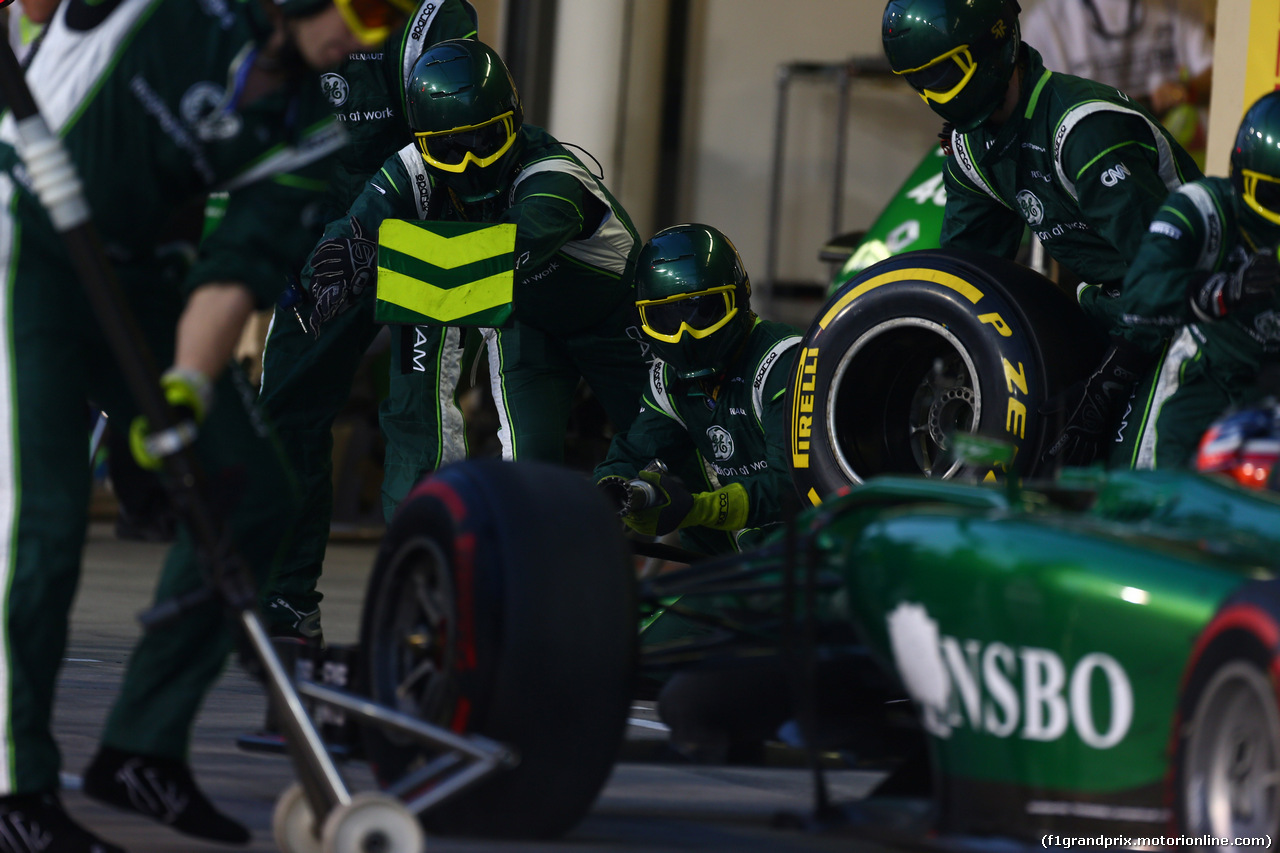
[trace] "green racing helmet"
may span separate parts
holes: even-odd
[[[707,225],[682,224],[659,231],[642,247],[638,257],[636,276],[636,301],[643,331],[653,342],[654,351],[684,380],[718,375],[724,371],[745,340],[755,320],[750,308],[751,286],[740,257],[732,242],[720,231]]]
[[[414,133],[419,150],[435,180],[452,189],[464,203],[476,203],[497,195],[521,152],[520,135],[524,115],[519,95],[506,66],[493,48],[473,39],[456,39],[437,43],[423,52],[410,71],[407,95],[409,124]]]
[[[882,43],[893,73],[903,76],[937,114],[965,133],[975,130],[1001,106],[1018,60],[1020,43],[1017,0],[890,0],[882,19]]]
[[[1230,156],[1230,172],[1239,226],[1256,250],[1275,247],[1280,242],[1280,90],[1262,95],[1245,113]]]

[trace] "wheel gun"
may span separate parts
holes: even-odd
[[[610,484],[607,492],[618,508],[619,517],[656,505],[661,499],[661,495],[653,484],[643,479],[638,477],[628,480]],[[667,474],[667,466],[660,459],[654,459],[641,470]]]

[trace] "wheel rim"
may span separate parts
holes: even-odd
[[[1275,835],[1280,824],[1280,715],[1269,678],[1255,666],[1240,660],[1221,666],[1206,686],[1188,737],[1185,783],[1189,834],[1230,838]]]
[[[859,483],[872,476],[891,473],[918,474],[940,479],[954,476],[963,465],[950,450],[947,434],[952,431],[975,432],[982,413],[982,394],[974,361],[955,335],[944,326],[922,318],[896,318],[873,327],[844,353],[833,374],[826,425],[830,445],[841,472],[850,482]]]
[[[448,563],[438,545],[427,537],[418,537],[405,542],[393,557],[379,593],[371,642],[365,657],[370,666],[373,698],[404,713],[440,725],[449,725],[459,696],[453,667],[456,645],[455,597]],[[388,732],[387,737],[397,744],[414,743],[409,737]]]

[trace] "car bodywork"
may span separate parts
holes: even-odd
[[[650,586],[648,593],[696,595],[710,577],[713,608],[737,626],[737,642],[752,645],[787,620],[743,622],[742,595],[736,605],[725,598],[725,578],[755,579],[754,608],[780,617],[791,606],[818,624],[814,637],[841,638],[815,653],[853,655],[877,666],[901,688],[901,697],[882,696],[885,730],[900,725],[889,718],[909,697],[922,738],[926,783],[914,790],[918,816],[907,824],[861,803],[850,812],[877,834],[892,826],[909,839],[1008,839],[1037,847],[1043,835],[1158,837],[1180,822],[1169,779],[1179,704],[1198,641],[1224,601],[1255,579],[1270,577],[1280,551],[1280,498],[1193,473],[1116,472],[1082,469],[1053,481],[983,485],[905,477],[877,477],[799,515],[791,544],[780,541],[709,569]],[[793,594],[761,599],[759,577],[789,570]],[[695,640],[706,656],[733,655],[731,641],[708,653],[706,634]]]

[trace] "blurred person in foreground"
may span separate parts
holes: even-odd
[[[191,446],[208,477],[231,544],[261,583],[287,540],[297,500],[289,474],[241,372],[227,365],[250,313],[275,303],[285,276],[315,241],[315,230],[298,221],[324,188],[330,158],[346,141],[321,92],[317,70],[335,66],[359,47],[378,44],[402,14],[383,0],[253,0],[235,4],[170,0],[63,0],[44,33],[26,77],[53,133],[60,137],[84,184],[85,199],[139,333],[163,371],[161,387],[178,426],[157,437],[140,417],[64,248],[19,156],[31,142],[9,113],[0,122],[0,258],[8,291],[3,325],[5,392],[0,412],[10,450],[0,463],[0,516],[6,533],[0,708],[0,851],[56,850],[65,853],[115,853],[121,849],[98,838],[67,815],[58,798],[60,755],[50,728],[55,681],[67,639],[68,617],[81,566],[88,501],[86,401],[92,399],[119,424],[132,424],[135,456],[154,468],[174,446]],[[242,844],[250,839],[245,827],[217,810],[194,783],[188,761],[191,728],[204,696],[221,671],[235,642],[235,623],[220,601],[208,600],[144,634],[129,659],[122,688],[82,783],[86,795],[205,839]],[[179,282],[159,250],[193,207],[198,212],[209,192],[228,191],[227,214]],[[206,567],[182,528],[161,572],[155,598],[163,601],[204,588]]]

